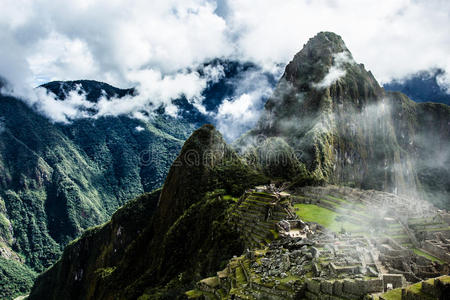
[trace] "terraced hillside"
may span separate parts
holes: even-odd
[[[288,198],[261,191],[255,190],[246,192],[239,200],[232,214],[232,221],[236,224],[241,235],[244,237],[247,247],[251,249],[263,247],[268,244],[274,239],[278,237],[276,230],[276,225],[279,221],[295,217],[291,215],[290,202]]]

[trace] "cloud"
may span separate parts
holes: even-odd
[[[436,80],[439,86],[449,94],[450,94],[450,73],[447,71],[442,73],[436,77]]]
[[[276,73],[276,64],[286,64],[308,39],[320,31],[328,30],[340,34],[358,62],[363,62],[381,82],[433,67],[441,67],[450,75],[450,20],[448,16],[450,2],[439,0],[382,0],[378,1],[336,0],[301,1],[297,0],[261,0],[257,2],[246,0],[151,0],[115,1],[99,0],[65,1],[33,0],[27,1],[3,0],[0,16],[0,74],[9,81],[18,95],[29,97],[30,88],[51,80],[94,79],[124,88],[136,86],[143,96],[135,101],[146,107],[150,100],[144,97],[157,95],[156,102],[170,105],[168,98],[188,92],[192,102],[201,109],[199,93],[207,84],[192,71],[205,62],[217,57],[257,63],[265,70]],[[57,119],[61,119],[61,105],[44,97],[43,102],[57,106]],[[109,105],[110,111],[106,111],[107,103],[102,103],[102,114],[114,113],[115,107]],[[213,81],[222,75],[217,68],[213,74],[206,75]],[[442,77],[439,83],[443,86],[450,86],[450,78]],[[334,68],[331,79],[340,75],[339,70]],[[74,111],[67,111],[66,117],[77,115]],[[128,111],[120,108],[115,111]],[[35,94],[43,96],[42,91]],[[78,107],[71,104],[70,109]]]
[[[307,40],[320,31],[332,31],[342,36],[356,61],[364,63],[382,83],[419,71],[440,66],[450,72],[450,20],[447,15],[450,10],[450,1],[434,0],[429,1],[421,0],[382,0],[378,1],[360,0],[339,1],[335,0],[302,1],[292,0],[279,1],[271,0],[261,0],[255,5],[254,1],[238,0],[227,1],[228,23],[235,33],[236,42],[241,55],[251,60],[266,64],[272,61],[281,62],[288,62]]]
[[[329,68],[328,72],[321,81],[317,83],[313,83],[312,86],[318,89],[326,88],[330,86],[337,81],[346,74],[345,64],[355,64],[349,52],[341,52],[339,53],[333,54],[333,65]]]
[[[65,80],[92,79],[106,82],[121,87],[128,87],[136,85],[149,85],[153,83],[138,81],[139,73],[151,70],[164,76],[173,76],[203,62],[213,58],[228,55],[231,51],[227,38],[226,22],[214,13],[215,3],[199,0],[182,1],[178,0],[130,1],[76,1],[56,2],[47,0],[25,1],[16,1],[6,0],[2,5],[0,16],[0,37],[2,41],[0,48],[0,74],[7,78],[16,89],[38,85],[53,80]]]
[[[178,108],[170,101],[183,96],[201,112],[208,114],[202,103],[202,92],[210,82],[217,81],[223,71],[223,67],[219,65],[215,67],[208,66],[203,70],[203,76],[194,71],[185,71],[170,75],[164,75],[159,71],[148,69],[141,70],[127,74],[130,81],[141,83],[148,82],[152,84],[137,84],[136,91],[133,95],[129,95],[119,98],[109,98],[105,95],[101,97],[95,102],[88,101],[81,85],[77,85],[75,89],[69,92],[63,102],[54,94],[42,87],[32,89],[28,88],[16,90],[2,89],[3,93],[20,97],[24,101],[54,122],[69,123],[73,120],[81,118],[97,118],[107,116],[127,115],[139,119],[148,119],[155,109],[164,106],[167,114],[177,118]]]
[[[140,84],[137,88],[137,96],[128,96],[118,99],[108,99],[104,97],[99,100],[97,105],[98,111],[95,117],[106,116],[116,116],[126,114],[131,114],[142,110],[151,111],[161,105],[165,105],[167,113],[176,116],[177,108],[170,100],[178,98],[184,94],[187,100],[196,105],[199,110],[204,110],[201,104],[201,93],[204,89],[209,81],[209,77],[200,77],[199,73],[195,72],[186,72],[163,76],[161,72],[150,69],[146,69],[127,74],[132,82],[147,82],[152,84]],[[215,76],[215,71],[210,72]]]
[[[45,82],[59,78],[65,78],[69,73],[74,78],[86,78],[95,77],[98,72],[99,67],[91,52],[86,42],[78,38],[70,39],[65,36],[52,31],[48,37],[37,42],[36,47],[40,50],[28,56],[27,62],[34,77],[41,82]]]
[[[214,117],[217,126],[227,140],[231,141],[237,138],[243,133],[253,127],[259,118],[263,109],[265,101],[272,93],[272,85],[269,81],[269,78],[259,69],[251,69],[245,72],[241,73],[239,77],[232,83],[235,87],[235,91],[233,96],[223,101]],[[277,73],[281,74],[281,69],[278,69]]]
[[[74,119],[90,117],[90,115],[86,110],[93,108],[95,104],[86,100],[86,97],[79,85],[75,90],[69,92],[66,99],[63,101],[59,100],[53,93],[48,92],[45,88],[27,89],[21,90],[21,99],[31,106],[54,122],[65,123],[69,123]]]

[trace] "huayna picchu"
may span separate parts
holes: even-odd
[[[340,36],[329,32],[321,32],[307,42],[286,67],[256,126],[229,146],[213,125],[203,125],[187,139],[169,170],[162,188],[153,191],[140,185],[125,194],[132,195],[139,189],[146,193],[127,203],[113,214],[111,220],[88,230],[67,245],[58,261],[37,277],[28,299],[356,299],[448,299],[450,287],[450,200],[450,107],[444,104],[414,102],[401,93],[385,91],[365,67],[355,61]],[[66,174],[36,157],[36,163],[47,177],[55,180]],[[67,143],[77,141],[77,127],[69,127],[73,133]],[[89,183],[90,173],[79,181]],[[73,153],[73,159],[86,159]],[[131,159],[121,170],[125,173]],[[171,141],[173,136],[162,134]]]

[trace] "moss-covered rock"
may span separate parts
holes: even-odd
[[[449,145],[449,107],[443,104],[416,103],[399,93],[386,93],[379,85],[371,73],[365,70],[364,65],[356,63],[340,37],[334,33],[322,32],[311,39],[286,67],[285,71],[272,96],[267,102],[263,114],[256,127],[244,135],[236,142],[236,146],[248,160],[257,161],[262,150],[271,151],[274,146],[270,143],[260,142],[275,138],[284,140],[292,149],[284,152],[289,153],[293,151],[298,161],[306,166],[308,173],[299,177],[295,181],[302,181],[300,177],[310,177],[312,181],[349,185],[362,188],[381,190],[418,197],[424,196],[437,205],[449,208],[447,199],[450,185],[446,178],[450,178],[448,166],[450,154],[447,150]],[[292,178],[292,168],[282,162],[276,169],[271,165],[270,170],[286,170],[280,174],[268,174],[286,178]],[[430,157],[439,158],[434,163]]]

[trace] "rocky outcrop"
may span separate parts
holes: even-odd
[[[402,94],[386,92],[380,86],[370,71],[366,71],[363,65],[356,62],[340,37],[334,33],[322,32],[311,39],[286,67],[285,71],[272,96],[267,102],[263,114],[256,127],[239,139],[235,146],[243,153],[247,152],[264,143],[264,139],[281,138],[290,146],[298,159],[316,179],[323,179],[331,183],[381,190],[416,197],[424,197],[443,207],[447,207],[448,191],[450,184],[446,178],[450,177],[446,166],[449,162],[448,147],[450,124],[450,109],[443,104],[415,103]],[[430,153],[441,159],[431,164]]]

